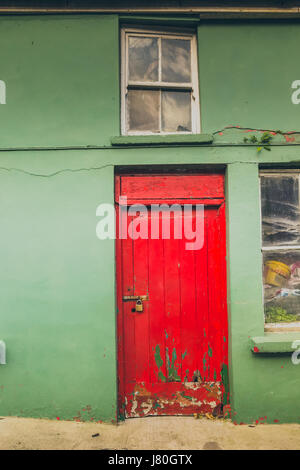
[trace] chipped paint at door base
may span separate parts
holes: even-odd
[[[209,382],[201,383],[193,382],[177,383],[169,383],[168,393],[163,385],[160,387],[156,384],[138,384],[134,385],[131,393],[126,396],[125,403],[126,417],[129,418],[160,415],[185,415],[213,413],[214,409],[221,406],[223,393],[223,384],[220,382]]]

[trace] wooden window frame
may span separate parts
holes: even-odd
[[[121,135],[179,135],[200,133],[200,114],[199,91],[198,67],[197,46],[197,40],[196,33],[182,30],[179,31],[166,29],[130,28],[125,27],[121,29]],[[128,37],[132,35],[144,37],[149,37],[185,39],[189,38],[191,41],[191,82],[187,83],[172,83],[159,81],[153,82],[147,82],[129,81],[128,66]],[[128,89],[137,89],[168,90],[172,91],[181,90],[191,91],[191,131],[166,132],[162,131],[155,132],[147,131],[129,131],[128,126],[127,97]],[[161,61],[161,39],[159,42],[159,61]],[[161,108],[159,109],[159,126],[161,130]],[[159,68],[159,76],[161,71]]]
[[[262,231],[262,210],[261,187],[261,183],[259,184],[260,196],[260,206],[261,228],[261,250],[262,254],[268,252],[293,251],[300,251],[300,245],[298,244],[277,245],[271,246],[264,246],[263,242]],[[275,169],[263,170],[263,169],[259,171],[259,180],[261,176],[268,177],[294,176],[298,176],[299,184],[299,209],[300,207],[300,169]],[[281,324],[280,322],[268,323],[265,320],[265,315],[264,317],[264,330],[267,332],[286,333],[290,331],[299,332],[300,330],[300,321],[294,322],[298,324],[291,327],[289,323],[285,323]],[[263,290],[263,303],[265,307],[264,292],[264,288]]]

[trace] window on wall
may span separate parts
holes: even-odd
[[[195,35],[188,33],[177,33],[123,29],[122,35],[122,133],[131,135],[160,134],[185,134],[200,132],[196,41]]]
[[[262,239],[265,319],[266,329],[275,329],[281,327],[293,329],[299,329],[300,325],[300,171],[290,172],[281,171],[269,173],[262,172],[260,176],[261,184]]]

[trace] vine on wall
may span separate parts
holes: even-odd
[[[271,149],[270,145],[273,138],[273,135],[269,132],[264,132],[261,137],[259,139],[254,135],[253,134],[250,138],[244,137],[244,140],[243,138],[244,143],[249,143],[258,144],[257,148],[257,152],[261,152],[263,148],[264,149],[268,151],[272,150]]]

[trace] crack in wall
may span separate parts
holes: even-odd
[[[98,167],[81,168],[75,169],[70,169],[70,168],[59,170],[55,172],[48,174],[39,174],[16,168],[12,168],[0,167],[0,171],[9,171],[7,172],[14,171],[19,172],[27,175],[44,178],[48,178],[56,176],[60,174],[69,172],[73,173],[86,171],[90,171],[101,170],[108,167],[112,167],[115,165],[111,164],[108,164]]]

